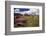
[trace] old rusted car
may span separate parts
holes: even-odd
[[[20,13],[19,15],[15,16],[14,17],[14,23],[15,27],[21,27],[25,26],[26,20]]]

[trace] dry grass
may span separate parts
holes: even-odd
[[[25,25],[27,27],[35,27],[39,26],[39,16],[24,16],[24,17],[27,21]]]

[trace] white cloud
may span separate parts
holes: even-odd
[[[33,14],[38,15],[39,15],[39,9],[31,8],[33,9],[31,9],[28,11],[24,11],[20,12],[19,9],[18,10],[17,8],[15,13],[25,14],[25,13],[29,15],[31,14],[35,15]]]

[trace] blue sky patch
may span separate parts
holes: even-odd
[[[14,8],[15,12],[19,12],[28,11],[31,9],[27,8]]]

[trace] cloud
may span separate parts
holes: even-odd
[[[26,11],[21,11],[21,13],[19,9],[17,9],[16,8],[15,13],[26,14],[30,15],[31,14],[35,15],[39,15],[39,10],[37,9],[31,8],[30,10]]]

